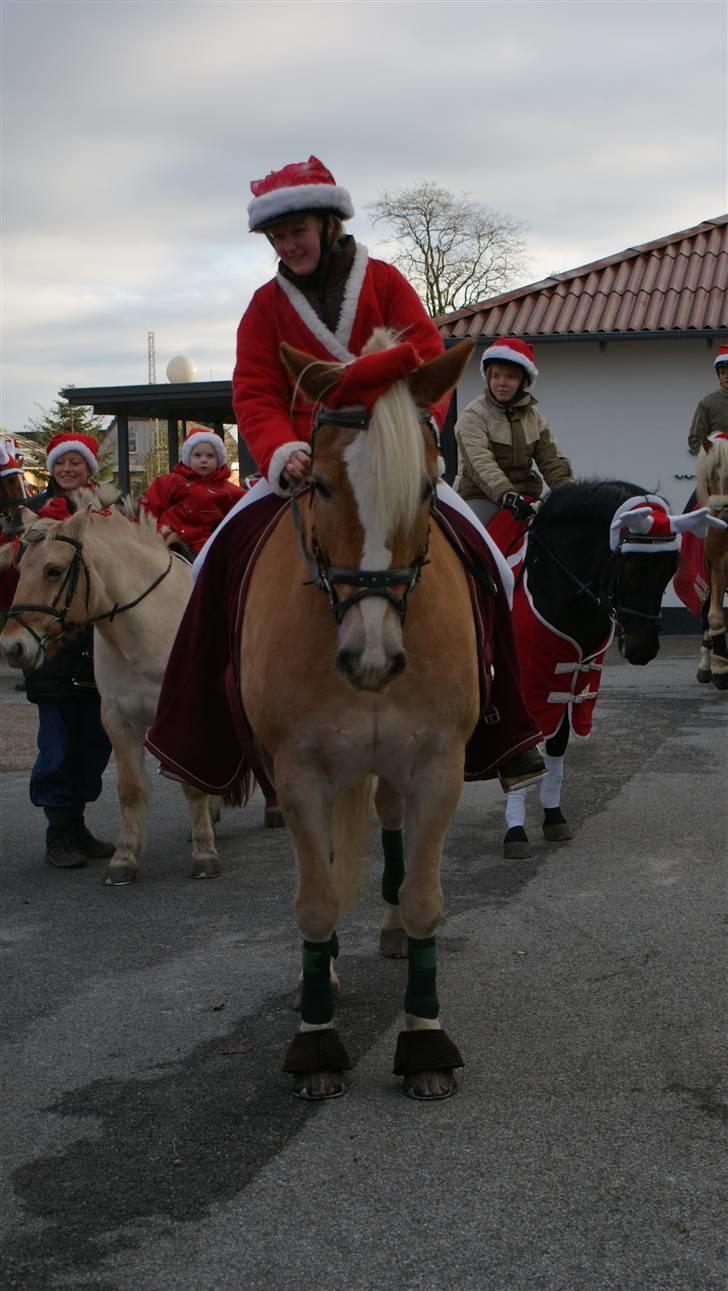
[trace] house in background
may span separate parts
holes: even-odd
[[[728,342],[728,214],[683,231],[464,308],[435,320],[446,343],[468,336],[478,342],[456,392],[459,410],[483,391],[479,365],[483,349],[501,335],[516,335],[534,344],[540,375],[534,392],[551,427],[579,477],[596,476],[633,480],[667,497],[673,511],[682,511],[693,488],[695,460],[687,450],[687,433],[699,398],[718,386],[712,362],[719,344]],[[671,586],[664,605],[679,605]]]

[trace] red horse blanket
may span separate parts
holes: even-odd
[[[516,580],[513,607],[513,623],[519,659],[524,697],[529,711],[547,739],[557,732],[566,713],[573,733],[585,739],[590,733],[604,665],[604,656],[614,636],[614,628],[595,652],[585,657],[577,642],[548,622],[535,607],[523,566],[528,536],[527,527],[508,512],[501,510],[487,528],[511,565]]]

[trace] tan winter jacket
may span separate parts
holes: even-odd
[[[458,474],[454,487],[463,499],[485,498],[498,504],[506,492],[515,491],[523,495],[541,497],[544,480],[551,489],[574,482],[570,461],[562,454],[544,418],[537,409],[537,400],[527,392],[506,410],[486,392],[467,406],[458,419],[455,429],[458,451]]]

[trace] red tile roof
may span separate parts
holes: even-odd
[[[651,335],[665,333],[728,331],[728,213],[676,234],[639,246],[444,315],[436,321],[444,339],[467,337],[488,339],[503,335],[538,337],[603,336],[618,334]]]

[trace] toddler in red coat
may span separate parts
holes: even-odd
[[[140,501],[140,509],[154,516],[162,533],[174,532],[181,544],[197,554],[219,524],[245,492],[230,480],[230,468],[226,465],[224,442],[215,432],[197,427],[186,436],[181,452],[182,460],[171,472],[155,479]]]

